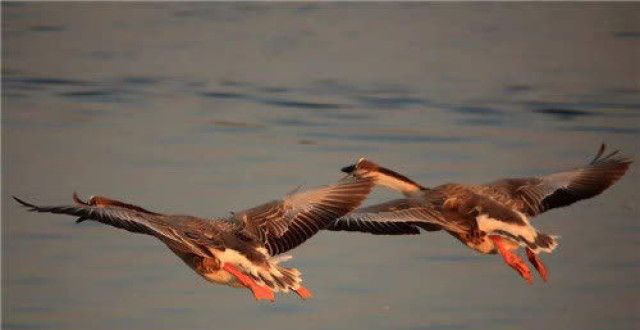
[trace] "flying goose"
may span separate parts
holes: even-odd
[[[337,220],[324,229],[336,231],[357,231],[383,235],[407,235],[420,233],[419,227],[427,231],[445,230],[472,249],[484,254],[499,253],[507,264],[516,270],[527,282],[532,283],[532,275],[525,262],[512,251],[523,246],[529,259],[543,280],[547,281],[547,271],[538,254],[542,252],[551,253],[557,245],[557,237],[540,232],[531,225],[529,219],[551,209],[570,205],[580,200],[593,197],[601,193],[621,178],[632,162],[629,158],[618,156],[618,150],[605,155],[604,143],[592,161],[585,167],[543,176],[524,178],[507,178],[481,185],[446,184],[431,188],[424,187],[405,176],[362,158],[354,165],[344,167],[342,171],[360,177],[373,179],[378,184],[401,192],[407,197],[357,210]]]
[[[302,286],[300,272],[296,269],[283,267],[278,263],[288,258],[278,255],[296,247],[308,239],[331,222],[358,207],[375,185],[370,179],[347,176],[336,184],[308,191],[292,193],[280,200],[275,200],[253,208],[237,212],[226,218],[208,219],[185,215],[170,215],[153,212],[141,207],[99,196],[90,197],[87,202],[83,201],[74,193],[72,198],[76,205],[48,206],[37,206],[13,196],[15,200],[32,211],[71,215],[78,217],[77,224],[87,220],[93,220],[132,232],[155,236],[197,273],[209,281],[238,288],[244,287],[249,288],[257,300],[275,300],[274,292],[295,292],[303,299],[311,298],[311,292]]]

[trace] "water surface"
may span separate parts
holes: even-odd
[[[543,257],[550,270],[550,283],[527,285],[497,257],[476,255],[442,232],[412,237],[376,237],[343,233],[321,233],[294,252],[290,265],[301,269],[316,298],[303,303],[291,295],[280,296],[276,304],[256,303],[245,291],[212,285],[199,278],[159,242],[94,223],[73,224],[72,217],[27,213],[9,198],[11,194],[42,203],[69,203],[72,191],[122,198],[154,210],[216,217],[284,195],[300,184],[308,187],[338,180],[338,169],[363,156],[397,169],[428,186],[448,182],[481,182],[504,176],[534,175],[585,164],[603,140],[631,155],[640,155],[640,7],[636,4],[339,4],[13,3],[3,2],[2,131],[2,312],[4,329],[246,329],[252,327],[288,329],[535,329],[553,327],[565,329],[636,329],[640,327],[640,242],[639,175],[635,166],[621,182],[598,198],[544,214],[534,223],[544,231],[563,236],[555,255]],[[395,197],[391,192],[376,192],[369,203]]]

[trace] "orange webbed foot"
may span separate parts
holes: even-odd
[[[527,248],[526,250],[527,256],[532,265],[535,267],[543,281],[547,282],[548,278],[548,273],[546,267],[538,255],[534,253],[531,249]]]
[[[498,251],[502,256],[505,263],[518,272],[521,277],[530,284],[534,283],[533,282],[533,277],[530,270],[524,261],[517,256],[517,255],[513,253],[506,247],[502,237],[496,236],[490,236],[489,238],[493,241]]]
[[[265,286],[259,285],[257,283],[253,286],[249,287],[253,294],[255,299],[258,300],[267,300],[271,302],[275,302],[275,296],[272,290]]]
[[[300,286],[300,287],[294,290],[298,295],[300,298],[304,300],[309,299],[313,297],[313,293],[309,290],[306,288],[302,286]]]
[[[533,282],[533,276],[529,268],[524,261],[515,254],[511,254],[507,257],[503,256],[506,263],[518,272],[521,277],[530,284],[534,283]]]
[[[222,266],[224,270],[235,276],[238,281],[243,285],[251,290],[256,300],[268,300],[274,303],[275,299],[275,296],[272,290],[265,286],[260,285],[257,283],[250,277],[238,269],[233,265],[226,263]]]

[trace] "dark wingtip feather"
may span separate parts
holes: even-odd
[[[592,160],[591,160],[590,164],[592,164],[599,160],[602,155],[603,155],[605,150],[606,150],[606,144],[603,142],[602,142],[596,154]]]
[[[32,204],[29,203],[17,197],[12,195],[12,198],[22,205],[22,206],[27,207],[31,209],[36,209],[37,207],[36,205]]]
[[[617,149],[612,151],[604,156],[607,146],[605,143],[602,143],[598,151],[590,163],[592,165],[593,165],[599,162],[606,161],[613,161],[618,163],[625,164],[625,163],[629,164],[633,162],[629,157],[619,155],[620,151]]]
[[[594,159],[590,166],[584,169],[584,173],[573,180],[568,187],[559,189],[543,199],[541,203],[544,209],[548,209],[570,205],[580,200],[591,198],[600,194],[620,180],[626,173],[633,162],[632,159],[625,156],[620,156],[618,150],[616,150],[603,157],[604,151],[604,144]]]
[[[88,203],[80,199],[77,193],[74,191],[72,195],[72,198],[74,202],[80,205],[83,205],[88,206]]]

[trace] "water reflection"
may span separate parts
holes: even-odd
[[[532,110],[533,112],[552,116],[560,120],[571,120],[577,117],[594,115],[595,113],[582,110],[563,108],[545,108],[541,109],[536,109]]]

